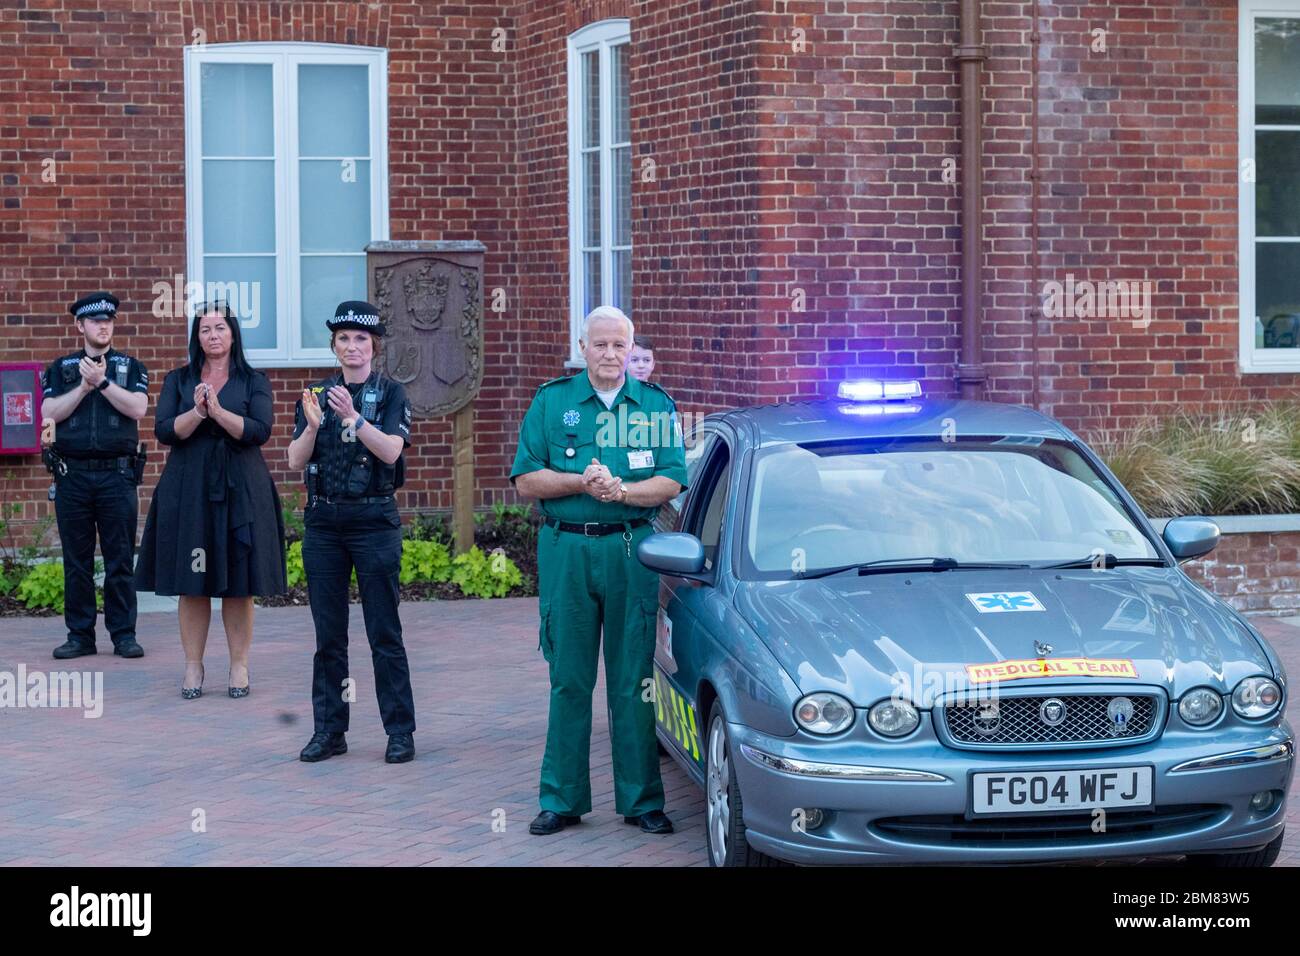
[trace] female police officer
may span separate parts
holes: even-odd
[[[339,304],[334,319],[326,323],[331,332],[331,347],[340,363],[340,372],[304,391],[297,405],[294,438],[288,450],[290,468],[306,468],[307,497],[303,557],[317,642],[313,679],[314,734],[299,758],[313,763],[347,751],[345,733],[349,725],[347,641],[349,579],[352,569],[356,570],[366,630],[372,652],[376,689],[383,724],[389,737],[385,760],[393,764],[413,759],[414,711],[407,659],[398,612],[401,523],[393,493],[403,480],[402,452],[409,443],[411,411],[402,385],[372,370],[377,344],[386,331],[374,306],[366,302],[348,301]]]

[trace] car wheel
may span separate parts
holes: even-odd
[[[746,867],[781,866],[781,862],[750,847],[746,839],[742,799],[730,753],[725,719],[720,703],[715,701],[710,711],[706,748],[705,786],[706,790],[706,846],[711,867]]]
[[[1259,868],[1272,866],[1280,855],[1285,833],[1285,829],[1276,838],[1262,848],[1243,852],[1235,852],[1216,854],[1201,854],[1189,856],[1186,861],[1190,866],[1220,868]]]

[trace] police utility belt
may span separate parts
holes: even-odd
[[[603,523],[597,522],[571,523],[548,517],[544,520],[544,524],[564,532],[582,534],[589,537],[594,536],[603,536],[620,532],[627,533],[632,529],[650,524],[649,520],[645,518],[632,519],[624,522]]]

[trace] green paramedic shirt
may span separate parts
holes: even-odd
[[[661,475],[687,486],[683,441],[673,399],[657,385],[641,382],[629,375],[608,411],[592,386],[586,370],[571,376],[553,380],[539,386],[521,426],[518,450],[510,476],[512,483],[517,476],[544,469],[581,474],[595,458],[628,484]],[[600,501],[581,493],[539,502],[544,515],[568,522],[612,522],[653,517],[658,509]]]

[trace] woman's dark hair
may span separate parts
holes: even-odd
[[[198,334],[201,321],[204,316],[214,312],[220,312],[231,330],[230,368],[244,375],[249,375],[253,372],[244,354],[240,326],[237,318],[224,300],[201,303],[195,309],[189,340],[189,366],[197,378],[200,374],[205,362],[205,354],[198,338]]]

